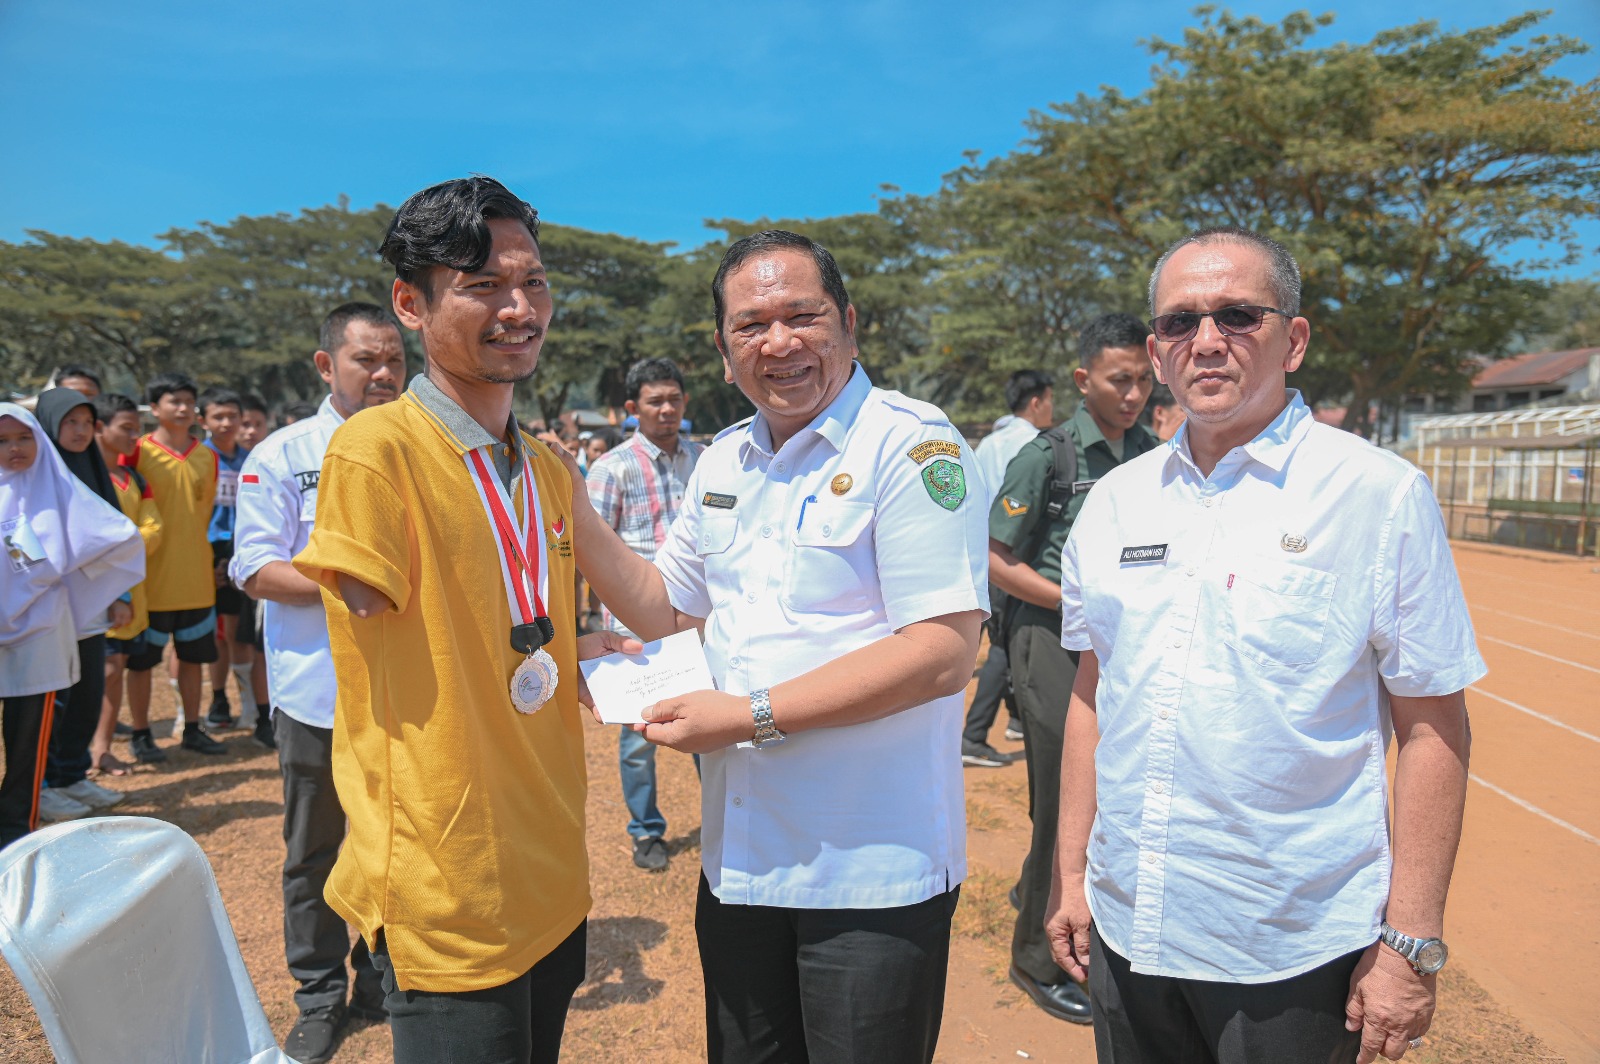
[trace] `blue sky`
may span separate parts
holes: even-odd
[[[1028,111],[1107,84],[1135,93],[1147,84],[1150,59],[1137,42],[1152,35],[1175,39],[1192,20],[1190,3],[1149,0],[953,3],[942,0],[859,0],[853,3],[772,2],[454,5],[396,0],[385,5],[288,0],[251,4],[86,0],[0,0],[0,240],[21,240],[26,229],[144,242],[170,227],[319,205],[347,194],[355,206],[397,202],[428,183],[474,171],[497,175],[553,221],[691,246],[706,239],[706,218],[809,217],[872,209],[881,183],[929,193],[969,148],[993,155],[1017,145]],[[1364,40],[1385,27],[1432,16],[1456,28],[1491,23],[1533,6],[1511,0],[1352,0],[1317,40]],[[1600,0],[1544,0],[1554,11],[1544,27],[1600,45]],[[1574,273],[1600,273],[1600,225],[1583,231],[1589,253]],[[1560,71],[1577,81],[1600,74],[1600,55],[1590,53]],[[1274,19],[1304,4],[1263,2],[1234,8]]]

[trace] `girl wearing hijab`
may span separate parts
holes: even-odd
[[[118,600],[144,575],[143,543],[132,523],[89,486],[96,473],[78,449],[88,400],[69,389],[51,389],[37,403],[42,421],[15,404],[0,403],[0,534],[4,535],[8,570],[0,590],[0,695],[6,699],[2,718],[8,767],[0,788],[0,844],[33,830],[53,804],[60,820],[90,811],[74,793],[101,789],[85,780],[88,744],[99,718],[105,630],[129,608]],[[48,773],[60,784],[40,797],[39,786]],[[51,750],[59,750],[61,763],[50,773],[47,767]],[[92,455],[107,486],[111,482],[97,451]],[[93,439],[93,407],[87,413],[89,445]],[[60,450],[44,441],[58,434],[65,444]],[[79,651],[91,658],[92,671],[86,672]],[[68,467],[68,454],[82,473]]]

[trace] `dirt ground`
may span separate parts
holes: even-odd
[[[1422,1064],[1519,1064],[1600,1060],[1600,1026],[1589,999],[1600,982],[1600,913],[1593,884],[1600,880],[1600,822],[1593,782],[1600,769],[1600,709],[1594,696],[1600,673],[1600,567],[1593,562],[1458,545],[1457,557],[1491,673],[1469,696],[1475,735],[1467,828],[1452,892],[1447,933],[1454,957],[1441,979],[1439,1014],[1423,1048],[1406,1058]],[[589,728],[589,832],[595,905],[590,924],[588,978],[572,1004],[564,1058],[574,1062],[689,1062],[704,1059],[701,987],[691,921],[698,859],[699,789],[688,757],[661,753],[661,805],[668,818],[672,865],[665,874],[648,875],[632,868],[617,774],[614,731],[594,724]],[[292,982],[284,968],[278,868],[282,858],[280,785],[275,758],[240,733],[227,735],[228,756],[205,759],[173,748],[168,763],[104,782],[129,794],[118,812],[167,819],[195,835],[212,862],[247,966],[280,1041],[293,1023]],[[1013,913],[1006,899],[1027,844],[1026,774],[1020,761],[1003,769],[966,769],[971,870],[957,915],[939,1060],[954,1063],[1024,1060],[1068,1064],[1093,1061],[1092,1033],[1045,1016],[1005,979]],[[0,963],[0,1062],[42,1064],[52,1059],[31,1007],[9,971]],[[387,1027],[352,1024],[335,1059],[346,1064],[390,1059]],[[158,682],[156,721],[173,715],[172,692]],[[1017,751],[996,727],[994,745]]]

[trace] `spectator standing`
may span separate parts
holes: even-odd
[[[139,529],[148,561],[159,543],[161,530],[160,515],[148,484],[136,470],[119,465],[122,458],[134,454],[141,426],[137,404],[125,395],[113,393],[99,397],[95,402],[98,419],[95,430],[96,443],[115,489],[120,510]],[[127,660],[148,653],[144,635],[149,623],[147,593],[143,580],[128,592],[132,615],[128,623],[107,632],[105,668],[105,693],[100,719],[90,749],[93,771],[110,775],[125,775],[128,766],[110,752],[122,701]]]
[[[123,793],[101,786],[86,778],[93,761],[90,749],[101,715],[104,698],[106,631],[132,620],[131,592],[126,588],[109,610],[80,618],[78,633],[79,678],[69,689],[59,692],[50,736],[45,782],[48,789],[40,798],[40,816],[46,820],[62,820],[113,807],[123,801]],[[74,518],[80,521],[94,520],[96,512],[116,528],[124,522],[111,478],[95,442],[95,403],[75,389],[55,388],[40,394],[34,412],[67,469],[82,481],[107,507],[108,513],[81,508]]]
[[[228,561],[232,557],[239,476],[248,452],[239,442],[244,403],[238,393],[230,389],[212,389],[199,398],[200,417],[207,434],[205,444],[215,455],[217,470],[215,499],[207,533],[214,564],[216,588],[215,597],[217,658],[209,668],[213,696],[205,718],[207,726],[221,731],[233,727],[234,721],[227,693],[227,681],[230,670],[237,676],[241,703],[240,726],[254,726],[253,688],[249,676],[251,648],[237,641],[237,629],[243,604],[241,592],[227,579]]]
[[[962,741],[962,763],[978,767],[1001,767],[1011,763],[1011,757],[998,753],[987,740],[1002,701],[1008,706],[1010,719],[1005,736],[1014,741],[1024,737],[1012,686],[1006,651],[1006,637],[999,624],[1006,611],[1005,593],[990,582],[990,616],[985,625],[989,635],[989,651],[979,673],[977,689],[967,715]],[[996,424],[995,430],[978,444],[975,460],[984,489],[983,510],[987,513],[1002,482],[1006,468],[1023,445],[1054,425],[1053,377],[1042,370],[1027,369],[1014,372],[1006,383],[1005,396],[1011,415]]]
[[[97,398],[102,392],[102,383],[98,374],[83,365],[69,363],[58,367],[52,372],[46,385],[46,390],[57,388],[66,388],[77,391],[91,399]]]
[[[231,667],[241,692],[248,688],[256,713],[253,723],[254,739],[258,745],[275,750],[270,714],[262,708],[270,706],[264,644],[261,632],[259,602],[241,590],[239,620],[232,633],[233,647],[230,652]],[[259,395],[241,392],[241,411],[238,444],[248,453],[272,431],[268,408]],[[241,712],[240,727],[250,727],[252,722],[248,714]]]
[[[1198,1060],[1300,1064],[1401,1058],[1432,1022],[1436,973],[1444,965],[1443,910],[1462,823],[1470,735],[1462,688],[1485,675],[1437,504],[1424,475],[1407,461],[1315,420],[1285,377],[1301,365],[1309,342],[1297,264],[1281,244],[1244,229],[1202,230],[1173,244],[1152,272],[1150,358],[1189,416],[1173,442],[1110,472],[1089,496],[1062,559],[1063,645],[1081,654],[1068,720],[1051,937],[1058,960],[1076,975],[1087,967],[1100,1060],[1172,1061],[1179,1045]],[[1390,826],[1385,756],[1391,729],[1398,742]]]
[[[184,374],[165,373],[150,380],[145,395],[158,424],[154,431],[140,439],[132,455],[124,458],[122,464],[139,472],[150,487],[162,515],[163,531],[160,544],[151,556],[146,585],[150,614],[145,657],[129,657],[127,681],[134,757],[141,762],[164,760],[165,753],[155,745],[149,726],[152,669],[160,663],[168,638],[175,644],[183,719],[181,747],[207,755],[222,755],[226,748],[203,732],[200,724],[202,667],[216,661],[216,580],[208,534],[218,481],[217,453],[190,436],[196,416],[197,385]]]
[[[625,377],[626,412],[638,418],[638,429],[629,439],[601,457],[590,467],[586,482],[589,498],[600,518],[641,558],[653,560],[682,506],[687,482],[704,447],[681,437],[680,426],[688,399],[681,370],[670,360],[652,357],[631,365]],[[667,822],[658,805],[655,747],[632,728],[619,729],[619,764],[623,797],[631,818],[626,829],[632,841],[634,865],[648,871],[664,871],[669,860],[665,839]],[[601,609],[604,627],[631,635],[609,610]]]
[[[1090,1022],[1089,1001],[1084,989],[1054,962],[1043,927],[1048,904],[1058,817],[1057,808],[1066,708],[1063,693],[1071,690],[1076,657],[1061,647],[1059,602],[1060,552],[1093,484],[1116,466],[1157,446],[1156,440],[1137,423],[1154,380],[1144,347],[1147,327],[1129,314],[1109,314],[1093,320],[1081,333],[1074,381],[1082,397],[1078,412],[1062,426],[1024,445],[1008,466],[989,513],[990,579],[1011,597],[1005,622],[1013,683],[1024,721],[1032,838],[1016,892],[1018,911],[1013,937],[1010,977],[1037,1005],[1056,1018],[1076,1023]]]
[[[285,953],[289,971],[298,984],[294,999],[300,1015],[285,1042],[285,1052],[303,1064],[320,1064],[332,1055],[340,1029],[350,1015],[381,1023],[386,1017],[381,983],[363,938],[350,948],[348,927],[323,894],[345,833],[345,815],[335,788],[332,753],[337,681],[319,586],[295,570],[291,559],[306,547],[315,524],[322,462],[332,435],[356,412],[396,400],[405,377],[405,356],[398,326],[383,308],[370,303],[348,303],[335,308],[323,321],[313,363],[330,390],[317,414],[271,435],[251,452],[242,470],[230,579],[260,603],[271,704],[263,704],[259,724],[277,750],[283,779],[285,858],[282,871]]]
[[[80,680],[77,631],[93,625],[143,574],[143,551],[136,529],[73,474],[46,439],[36,416],[14,403],[0,403],[0,538],[5,550],[5,579],[0,582],[0,731],[4,741],[6,764],[0,783],[0,849],[38,827],[40,795],[58,693]]]

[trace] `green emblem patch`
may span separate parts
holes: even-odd
[[[947,510],[954,511],[961,505],[967,494],[967,484],[962,466],[944,458],[927,465],[921,472],[921,479],[931,498]]]

